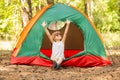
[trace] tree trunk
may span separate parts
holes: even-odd
[[[32,15],[31,2],[31,0],[20,0],[21,6],[22,4],[21,11],[22,23],[22,27],[26,26],[29,20],[31,19]]]
[[[47,4],[54,4],[54,0],[47,0]]]
[[[94,5],[94,0],[85,0],[84,3],[85,8],[85,12],[91,20],[92,21],[93,21],[93,17]]]
[[[84,3],[84,12],[88,15],[87,9],[89,9],[87,7],[88,3],[87,5],[87,0],[85,0]]]

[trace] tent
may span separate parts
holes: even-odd
[[[86,15],[76,8],[72,6],[70,6],[63,4],[56,4],[54,5],[49,5],[45,7],[32,18],[27,25],[23,30],[21,33],[17,43],[13,51],[13,52],[10,63],[13,64],[24,64],[29,65],[48,66],[52,66],[52,61],[50,60],[51,52],[51,44],[47,36],[46,35],[44,30],[42,26],[41,25],[43,21],[44,21],[48,22],[47,27],[51,22],[58,21],[64,21],[67,19],[71,20],[72,22],[70,25],[70,27],[65,44],[65,52],[64,50],[65,59],[62,63],[61,66],[73,66],[82,67],[101,66],[110,65],[111,63],[107,57],[103,44],[103,42],[100,33],[99,33],[94,25]],[[60,30],[62,33],[63,35],[65,27],[64,27],[61,29]],[[50,32],[53,32],[53,30],[50,30]]]

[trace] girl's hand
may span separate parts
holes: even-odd
[[[46,23],[45,20],[42,24],[43,27],[46,27]]]
[[[71,21],[67,19],[66,22],[68,24],[70,24]]]

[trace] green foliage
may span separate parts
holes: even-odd
[[[105,43],[107,47],[108,45],[108,48],[119,48],[120,46],[120,32],[113,33],[109,32],[107,33],[102,33],[103,39],[104,39],[104,43]]]
[[[20,12],[20,6],[18,2],[18,0],[17,1],[15,0],[10,0],[12,1],[8,0],[1,0],[0,3],[0,14],[1,12],[0,17],[0,38],[7,39],[13,38],[13,39],[17,36],[14,36],[20,32],[21,23]]]
[[[33,17],[41,8],[41,6],[45,6],[44,5],[43,1],[39,0],[31,0],[32,6],[32,12],[33,16],[32,14]]]
[[[96,1],[95,4],[95,10],[93,15],[94,17],[94,21],[98,29],[102,32],[113,32],[120,31],[120,23],[119,19],[120,19],[119,11],[120,7],[119,8],[118,1],[116,0],[102,0],[100,1]]]

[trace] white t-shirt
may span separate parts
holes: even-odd
[[[55,59],[63,58],[64,60],[64,45],[62,41],[58,41],[60,42],[53,42],[52,47],[52,52],[51,59],[57,58]]]

